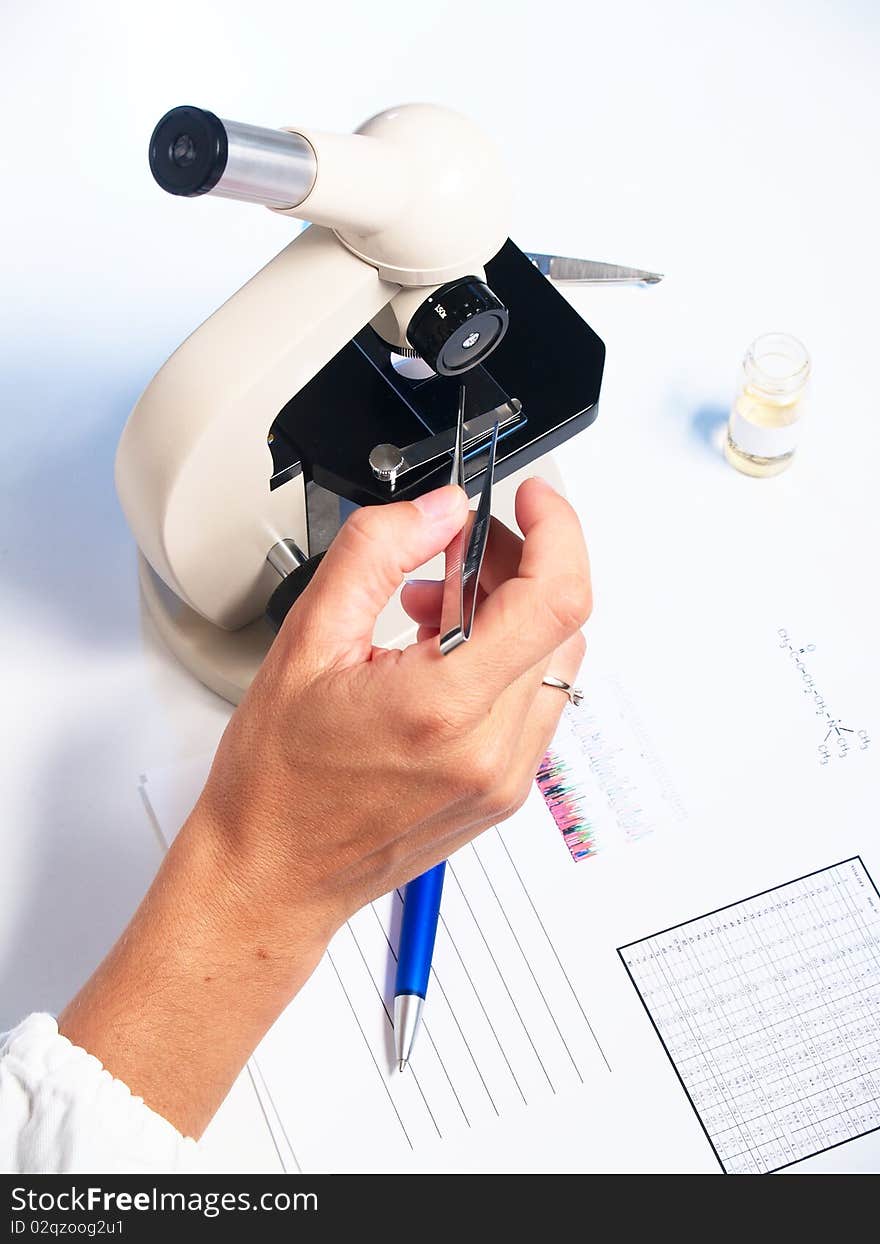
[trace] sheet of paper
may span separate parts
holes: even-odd
[[[696,676],[682,681],[668,663],[647,664],[634,653],[626,684],[591,654],[583,678],[593,709],[572,724],[572,709],[551,751],[564,757],[571,781],[601,831],[585,853],[538,785],[521,813],[452,858],[423,1033],[409,1071],[401,1075],[393,1064],[390,1012],[401,898],[389,895],[358,914],[339,932],[321,966],[256,1051],[250,1071],[286,1170],[467,1170],[718,1171],[718,1160],[616,949],[854,855],[880,874],[880,835],[870,817],[875,698],[853,648],[841,644],[828,620],[799,621],[793,608],[784,625],[735,616],[721,635],[689,637]],[[206,759],[148,776],[145,789],[156,818],[169,840],[191,807],[209,767]],[[788,1169],[873,1169],[880,1161],[880,1133],[872,1133]]]
[[[764,1173],[779,1170],[880,1128],[880,896],[862,861],[856,857],[619,949],[622,959],[724,1171],[731,1173]]]
[[[672,828],[685,819],[684,808],[659,755],[621,682],[600,672],[589,662],[580,681],[584,696],[580,706],[567,705],[552,744],[539,769],[536,782],[574,860],[578,861],[631,844],[654,832]]]

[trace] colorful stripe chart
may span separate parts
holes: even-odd
[[[654,747],[621,685],[613,677],[593,676],[585,685],[585,698],[581,706],[567,706],[551,746],[542,761],[535,781],[575,863],[640,839],[660,828],[684,819],[683,809]]]

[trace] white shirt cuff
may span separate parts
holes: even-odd
[[[54,1017],[35,1012],[9,1033],[0,1034],[0,1169],[9,1173],[136,1173],[193,1172],[201,1169],[197,1145],[133,1095],[127,1086],[104,1069],[100,1061],[59,1034]]]

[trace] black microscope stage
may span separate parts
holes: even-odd
[[[375,478],[368,461],[372,449],[383,442],[403,447],[454,426],[460,383],[467,384],[467,419],[484,413],[515,397],[522,403],[522,417],[499,438],[495,479],[501,480],[564,442],[596,420],[605,354],[604,343],[546,278],[510,240],[486,266],[487,282],[510,312],[508,333],[487,360],[459,377],[434,376],[423,381],[404,378],[392,364],[390,350],[370,327],[365,327],[281,410],[272,426],[273,488],[287,481],[290,464],[300,461],[306,478],[359,506],[411,498],[450,481],[448,455],[398,479],[395,489]],[[467,459],[468,492],[480,492],[485,461],[479,452]]]

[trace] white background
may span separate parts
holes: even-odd
[[[681,698],[703,715],[702,747],[731,761],[725,800],[743,786],[723,697],[741,681],[722,621],[760,604],[780,626],[821,616],[846,654],[852,683],[878,691],[877,647],[859,645],[875,626],[878,449],[878,67],[880,12],[873,3],[502,3],[360,4],[13,3],[3,0],[0,30],[2,321],[0,328],[0,653],[3,701],[0,758],[0,1028],[33,1009],[59,1009],[122,928],[159,858],[136,790],[140,772],[213,747],[227,711],[159,648],[139,612],[133,545],[113,493],[112,454],[127,412],[154,371],[182,338],[289,239],[292,223],[255,208],[218,201],[183,202],[162,194],[149,177],[146,146],[154,121],[172,105],[189,102],[242,121],[347,130],[392,103],[429,99],[472,114],[500,143],[516,185],[511,234],[522,246],[644,266],[668,274],[657,289],[584,290],[570,296],[609,347],[599,422],[561,454],[561,467],[590,537],[598,604],[590,635],[633,680],[667,679],[670,744],[686,787],[706,757],[682,745]],[[813,413],[792,471],[772,482],[744,479],[722,462],[717,443],[743,349],[756,334],[778,328],[802,337],[814,357]]]

